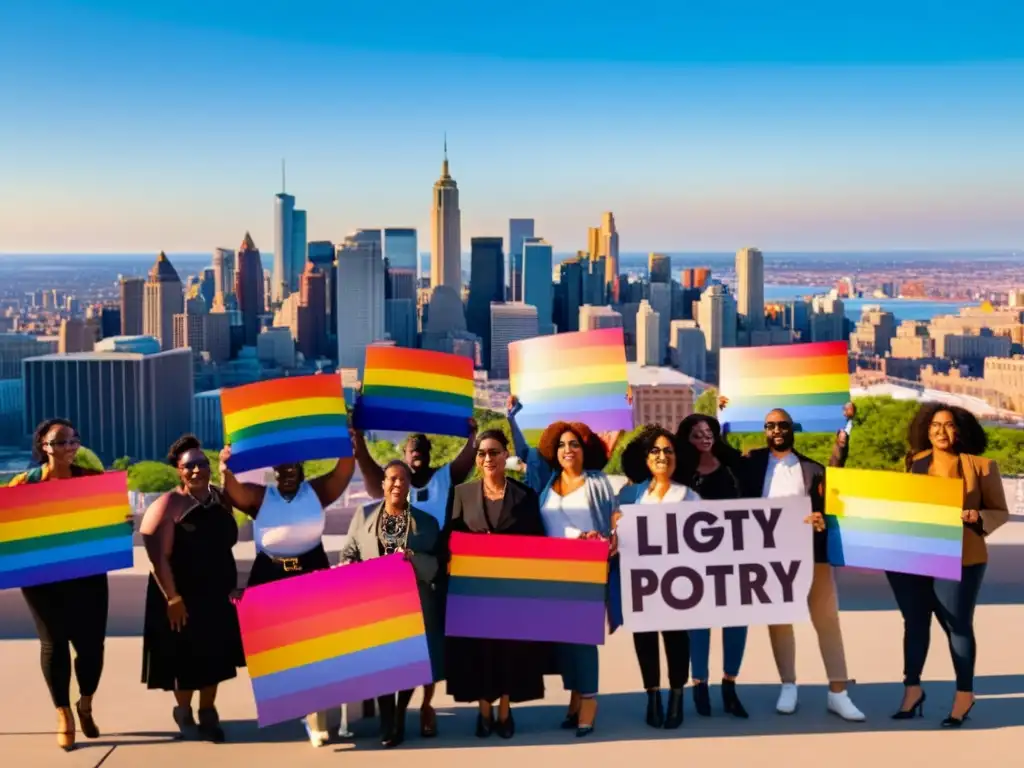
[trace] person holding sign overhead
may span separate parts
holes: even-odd
[[[715,418],[700,414],[690,414],[678,425],[676,440],[679,450],[675,479],[693,488],[703,499],[712,500],[738,499],[743,497],[737,473],[742,456],[721,438],[721,425]],[[722,631],[723,661],[722,696],[724,712],[740,718],[747,718],[748,714],[737,696],[736,683],[744,656],[748,632],[747,627],[724,627]],[[690,649],[694,704],[698,715],[711,716],[709,684],[710,629],[689,630]]]
[[[540,495],[540,510],[547,535],[553,537],[609,540],[614,554],[613,517],[617,504],[614,489],[602,470],[608,459],[607,451],[601,440],[585,424],[560,422],[553,423],[542,433],[536,449],[530,449],[514,418],[520,404],[510,397],[508,417],[518,455],[527,457],[528,482]],[[566,690],[570,691],[570,705],[561,727],[576,730],[577,737],[586,737],[593,732],[597,711],[596,695],[599,687],[597,646],[562,644],[557,647],[558,663]]]
[[[413,434],[407,438],[404,448],[404,463],[411,471],[409,487],[410,501],[419,510],[432,516],[440,528],[444,526],[450,489],[465,481],[474,468],[476,435],[478,427],[475,419],[469,418],[469,435],[465,447],[450,463],[440,467],[431,467],[431,442],[425,434]],[[366,491],[371,497],[382,498],[384,493],[385,472],[370,455],[362,432],[356,429],[352,433],[353,452],[363,478]],[[421,707],[421,736],[425,738],[437,737],[437,714],[431,704],[435,690],[433,685],[424,686],[423,701]]]
[[[326,521],[325,509],[342,496],[353,475],[356,461],[351,457],[339,459],[331,473],[306,481],[302,464],[285,464],[274,467],[276,486],[266,487],[256,484],[239,482],[229,468],[231,446],[226,446],[220,453],[220,468],[226,500],[234,507],[254,520],[253,531],[257,554],[249,576],[248,588],[315,571],[328,569],[330,564],[322,542]],[[327,712],[310,714],[303,722],[313,747],[321,747],[327,740]]]
[[[848,675],[833,570],[828,560],[824,516],[824,466],[794,451],[794,421],[784,409],[775,409],[767,414],[764,424],[766,448],[752,450],[745,459],[743,469],[744,496],[748,498],[775,498],[806,495],[810,497],[813,513],[806,521],[814,525],[814,574],[808,601],[811,619],[818,636],[819,645],[829,681],[827,710],[849,721],[863,721],[866,717],[854,704],[847,691]],[[798,691],[796,681],[796,652],[795,637],[792,625],[774,625],[769,627],[771,643],[782,685],[776,708],[780,714],[792,714],[798,706]]]
[[[83,733],[89,739],[100,738],[100,733],[92,715],[92,699],[98,687],[103,667],[109,598],[108,578],[106,573],[21,588],[40,638],[42,671],[58,716],[57,743],[64,751],[75,749],[75,720],[70,701],[72,666],[70,646],[75,650],[74,668],[81,697],[75,706]],[[71,422],[64,419],[50,419],[40,423],[33,434],[32,453],[38,467],[14,477],[7,485],[12,486],[66,479],[102,473],[75,464],[81,442],[77,431]]]
[[[622,455],[623,469],[631,484],[623,487],[618,496],[618,505],[672,503],[701,500],[699,496],[688,486],[672,481],[677,465],[675,438],[669,431],[654,425],[648,425],[625,448]],[[688,633],[684,630],[660,632],[667,660],[670,691],[666,716],[660,692],[660,664],[657,632],[634,632],[633,637],[636,654],[648,700],[645,723],[654,728],[676,729],[683,723],[684,717],[682,693],[688,676],[690,644]]]
[[[514,736],[515,726],[510,704],[543,699],[544,693],[545,645],[532,642],[458,637],[447,637],[446,642],[446,666],[448,693],[457,702],[477,702],[479,707],[476,729],[476,737],[487,738],[493,731],[506,740]],[[446,543],[452,533],[460,532],[489,535],[545,536],[545,529],[540,513],[537,494],[527,486],[507,477],[505,471],[508,454],[507,438],[499,429],[481,432],[476,441],[476,462],[482,479],[455,486],[450,497],[448,521],[444,533]],[[498,704],[496,717],[493,704],[496,700]]]
[[[961,579],[956,581],[892,572],[886,574],[904,621],[904,696],[899,710],[892,719],[909,719],[923,713],[925,694],[921,686],[921,676],[930,645],[930,630],[933,613],[947,636],[956,678],[956,692],[949,716],[941,722],[943,727],[957,728],[962,726],[974,704],[973,686],[976,651],[973,617],[988,558],[985,538],[1010,519],[999,469],[995,462],[981,457],[987,446],[986,434],[974,415],[962,408],[929,403],[921,407],[910,426],[909,439],[911,450],[908,469],[910,473],[963,479],[963,534]]]

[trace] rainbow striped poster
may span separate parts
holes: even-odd
[[[447,636],[572,643],[594,645],[603,644],[605,635],[606,590],[608,578],[609,546],[607,542],[524,536],[453,533],[450,540],[451,561],[446,616]]]
[[[624,336],[621,327],[537,337],[509,344],[510,390],[523,407],[516,417],[517,424],[530,444],[535,446],[544,428],[557,421],[582,422],[596,433],[633,429],[633,409],[626,398],[628,388]]]
[[[258,725],[264,727],[339,706],[343,702],[357,702],[431,683],[432,673],[419,594],[411,564],[400,554],[298,576],[245,590],[238,609],[244,649],[257,707]]]
[[[790,413],[800,432],[834,432],[844,426],[843,406],[850,400],[848,348],[844,341],[746,348],[722,348],[720,355],[720,394],[728,399],[727,407],[719,413],[720,421],[733,432],[763,432],[765,416],[773,409],[780,408]]]
[[[828,526],[828,557],[833,565],[892,571],[958,581],[961,576],[963,524],[961,520],[963,489],[962,480],[893,472],[829,467],[826,471],[826,515]]]
[[[473,414],[474,392],[474,362],[467,357],[428,350],[378,346],[366,348],[365,371],[356,415],[359,428],[363,430],[413,432],[464,437],[469,434],[469,421]]]
[[[133,566],[132,525],[128,520],[131,513],[127,491],[127,472],[111,472],[63,480],[55,480],[0,488],[0,589],[32,586],[99,574]]]
[[[233,473],[316,459],[332,459],[352,456],[348,419],[342,392],[341,377],[332,375],[310,375],[298,377],[285,377],[222,390],[221,403],[226,441],[232,448],[229,466]]]

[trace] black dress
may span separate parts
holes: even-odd
[[[174,539],[170,565],[176,588],[183,599],[187,613],[187,621],[179,633],[172,631],[167,615],[167,602],[154,577],[150,574],[145,611],[142,682],[150,689],[172,690],[199,690],[236,677],[238,668],[245,664],[236,607],[230,599],[237,586],[237,569],[232,550],[238,539],[238,528],[229,508],[215,492],[212,503],[194,506],[174,524]]]
[[[543,676],[552,656],[552,644],[522,641],[445,637],[445,667],[448,693],[455,701],[463,703],[483,701],[493,702],[506,694],[514,704],[542,699],[545,693]],[[445,533],[462,532],[480,534],[545,536],[536,492],[509,478],[504,499],[500,501],[485,500],[481,482],[467,483],[454,488]]]

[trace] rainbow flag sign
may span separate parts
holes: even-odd
[[[447,636],[598,645],[604,642],[609,549],[608,542],[525,536],[453,533],[450,542],[451,558],[446,617]]]
[[[226,443],[230,444],[232,451],[229,466],[233,473],[310,460],[348,457],[352,455],[348,420],[340,376],[322,375],[280,378],[222,390],[221,401]]]
[[[362,430],[416,432],[463,437],[469,435],[469,421],[473,414],[474,390],[474,368],[472,359],[463,356],[419,349],[369,346],[366,350],[365,367],[357,414],[358,427]]]
[[[720,412],[720,420],[733,432],[762,432],[765,417],[772,409],[781,408],[789,412],[801,432],[834,432],[844,426],[843,406],[849,401],[848,349],[845,341],[746,348],[722,348],[720,355],[720,393],[728,399],[727,407]]]
[[[127,491],[127,472],[113,472],[64,480],[57,480],[0,488],[0,589],[32,586],[105,573],[133,566],[132,524],[127,521],[131,513]]]
[[[248,669],[256,702],[259,727],[264,727],[351,702],[365,700],[431,683],[432,673],[418,588],[411,564],[398,554],[273,582],[246,590],[238,609]]]
[[[961,518],[963,491],[962,480],[883,471],[837,468],[826,469],[826,518],[828,526],[828,557],[833,565],[892,571],[958,581],[961,576],[963,524]]]
[[[634,425],[632,407],[626,400],[628,386],[623,329],[618,328],[537,337],[509,344],[510,389],[522,405],[522,409],[515,419],[530,445],[535,445],[544,429],[555,421],[583,422],[595,433],[632,429]]]

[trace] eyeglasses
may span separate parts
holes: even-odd
[[[56,440],[47,441],[46,445],[50,447],[56,447],[60,448],[69,447],[76,447],[81,445],[81,441],[75,437],[70,439]]]
[[[207,469],[211,466],[208,460],[197,460],[184,463],[179,465],[179,469],[182,470],[193,471],[197,469]]]
[[[657,456],[662,455],[666,457],[674,456],[675,452],[673,448],[669,447],[661,447],[655,446],[650,449],[648,453],[651,456]]]
[[[766,432],[769,432],[777,430],[783,432],[790,431],[792,427],[791,423],[787,421],[769,421],[764,423],[764,428]]]
[[[476,452],[477,458],[481,459],[490,458],[496,458],[502,455],[503,451],[496,449],[491,449],[487,450],[480,450]]]

